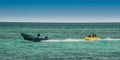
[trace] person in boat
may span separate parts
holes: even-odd
[[[92,37],[95,38],[98,36],[96,34],[92,34]]]
[[[94,40],[99,40],[99,36],[98,38],[96,34],[93,34],[92,37]]]
[[[99,40],[99,39],[96,34],[91,34],[89,35],[83,39],[87,40]]]
[[[40,33],[39,34],[38,32],[37,37],[40,37]]]
[[[89,35],[86,37],[90,37],[90,35]]]
[[[96,34],[92,34],[87,36],[87,37],[91,38],[92,39],[97,37]]]
[[[95,35],[94,33],[94,37],[97,37],[96,33]]]
[[[91,35],[86,36],[90,38],[93,36]]]

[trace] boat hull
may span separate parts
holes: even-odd
[[[31,35],[23,33],[21,33],[21,35],[24,39],[25,40],[36,42],[40,42],[42,40],[47,40],[49,39],[43,38],[41,38],[35,37]]]

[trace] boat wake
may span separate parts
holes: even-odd
[[[102,40],[107,40],[109,41],[114,40],[112,41],[120,40],[120,38],[114,38],[106,37],[108,38],[99,39]]]
[[[82,41],[86,41],[83,39],[66,39],[62,40],[56,39],[53,39],[49,40],[44,40],[41,42],[75,42]]]
[[[66,39],[62,40],[56,39],[51,39],[49,40],[44,40],[41,42],[75,42],[84,41],[88,41],[88,40],[80,39]],[[96,40],[89,40],[90,41],[112,41],[110,40],[115,41],[120,40],[120,39],[110,38],[102,38],[104,39]]]

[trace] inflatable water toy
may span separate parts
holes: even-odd
[[[34,36],[28,34],[22,33],[21,34],[21,35],[24,39],[25,40],[36,42],[40,42],[42,40],[48,40],[48,38],[47,37],[43,38],[34,37]]]
[[[99,40],[99,37],[86,37],[83,39],[88,40]]]

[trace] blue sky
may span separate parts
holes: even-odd
[[[0,22],[120,22],[120,1],[118,0],[0,0]]]

